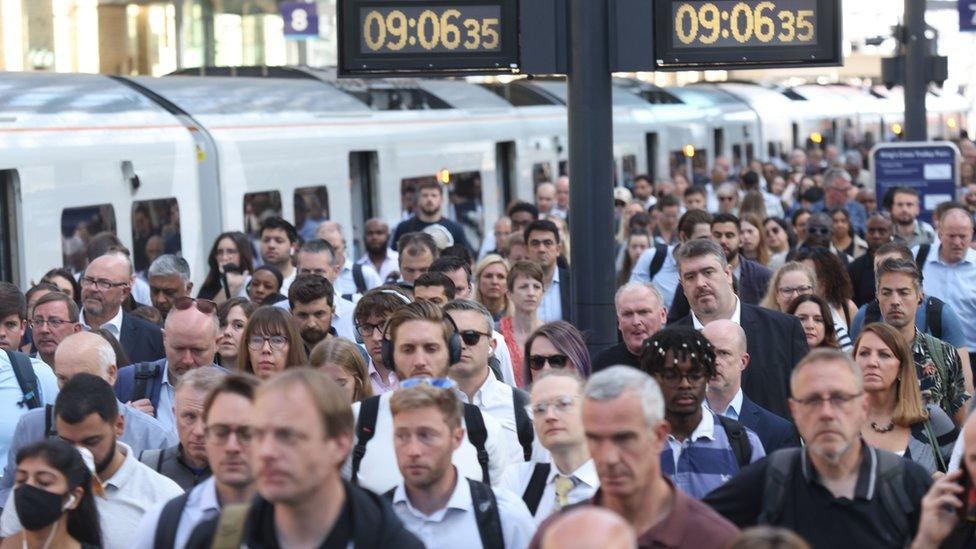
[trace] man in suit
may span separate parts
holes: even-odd
[[[80,315],[80,322],[86,330],[104,328],[119,340],[127,356],[131,362],[153,361],[162,358],[165,354],[160,327],[126,313],[122,309],[122,304],[131,292],[133,277],[132,265],[127,257],[120,252],[110,252],[92,260],[80,280],[81,285],[83,310]]]
[[[868,218],[867,225],[866,241],[868,245],[867,253],[856,259],[848,265],[848,272],[852,282],[854,291],[853,300],[858,307],[875,300],[874,260],[877,250],[883,245],[892,241],[892,221],[880,213],[875,213]]]
[[[757,404],[782,417],[788,418],[789,377],[793,367],[809,351],[802,327],[795,317],[742,302],[734,293],[732,270],[721,247],[712,240],[692,240],[679,247],[676,257],[681,285],[689,299],[691,314],[677,321],[678,325],[688,325],[701,329],[711,321],[725,319],[742,326],[747,336],[747,347],[752,366],[743,375],[742,388]]]
[[[560,235],[557,227],[551,220],[536,220],[529,224],[524,233],[524,238],[531,260],[540,264],[543,270],[545,292],[538,311],[539,318],[543,323],[559,320],[571,321],[572,317],[571,286],[570,271],[557,265],[560,246]]]
[[[174,410],[175,388],[181,376],[191,369],[207,366],[219,368],[225,373],[230,372],[213,364],[216,351],[216,337],[219,330],[217,317],[212,309],[206,313],[199,309],[195,301],[186,298],[176,304],[167,318],[165,326],[165,358],[157,361],[133,364],[120,369],[115,385],[115,391],[119,400],[156,417],[166,428],[176,431],[176,420]]]
[[[781,448],[794,447],[799,445],[796,429],[791,423],[757,405],[743,393],[741,386],[741,376],[751,360],[747,350],[747,339],[742,327],[729,320],[714,320],[702,330],[702,334],[709,340],[715,351],[717,375],[708,382],[706,394],[706,406],[715,413],[736,420],[756,433],[764,446],[767,455]]]

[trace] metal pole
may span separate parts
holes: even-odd
[[[909,141],[927,141],[926,104],[926,95],[928,88],[928,69],[927,62],[929,42],[925,35],[926,26],[925,22],[926,0],[905,0],[904,25],[905,23],[903,48],[904,62],[905,139]]]
[[[573,323],[587,335],[587,343],[591,353],[616,344],[615,316],[613,306],[614,280],[613,201],[612,197],[613,173],[612,93],[609,60],[608,2],[604,0],[569,0],[570,54],[568,118],[571,191],[572,296],[575,307]]]

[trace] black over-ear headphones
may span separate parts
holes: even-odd
[[[404,294],[396,290],[390,289],[384,289],[379,291],[379,293],[386,294],[394,296],[399,299],[405,304],[410,304],[411,302],[410,298]],[[355,339],[358,344],[363,344],[365,343],[357,327],[354,330]],[[381,328],[385,330],[385,326]]]
[[[449,362],[449,367],[461,361],[462,346],[462,342],[458,328],[453,319],[446,313],[442,313],[443,317],[442,321],[447,325],[451,332],[448,342]],[[389,370],[396,370],[394,359],[393,344],[389,337],[389,329],[388,325],[384,327],[383,338],[381,344],[381,351],[382,357],[385,367]]]

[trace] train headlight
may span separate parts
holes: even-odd
[[[957,123],[955,118],[950,118],[946,121],[947,125],[950,129],[954,129],[957,127]]]
[[[903,129],[902,125],[898,123],[894,123],[891,127],[892,131],[895,135],[900,135],[903,133]]]
[[[823,141],[823,137],[821,133],[817,132],[813,132],[810,136],[810,141],[816,144],[821,144]]]
[[[695,156],[696,150],[694,146],[689,144],[684,147],[683,150],[684,155],[688,158],[692,158]]]
[[[451,182],[451,173],[446,169],[442,169],[437,172],[437,179],[441,184],[446,185]]]

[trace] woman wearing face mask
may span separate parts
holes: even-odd
[[[65,442],[51,439],[35,443],[21,449],[16,456],[17,467],[13,498],[17,515],[24,530],[3,540],[2,549],[94,548],[103,546],[99,518],[92,491],[92,473],[79,451]]]

